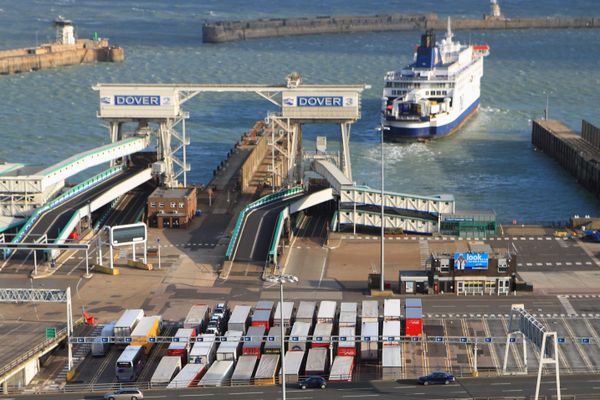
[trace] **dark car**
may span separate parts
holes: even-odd
[[[425,376],[423,376],[418,378],[418,382],[424,385],[433,384],[447,384],[455,382],[455,377],[451,374],[444,372],[434,372],[430,374]]]
[[[303,379],[298,382],[298,386],[300,389],[313,388],[318,388],[325,389],[327,385],[326,381],[323,377],[319,376],[310,376],[304,379]]]

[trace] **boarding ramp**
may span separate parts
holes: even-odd
[[[437,232],[439,224],[437,220],[425,219],[414,217],[409,217],[405,215],[398,215],[392,214],[385,212],[385,228],[388,230],[400,230],[404,232],[425,233]],[[360,210],[355,211],[351,210],[340,210],[337,219],[338,226],[357,225],[375,227],[381,227],[381,213],[379,212]]]
[[[348,178],[344,174],[335,164],[329,161],[325,160],[314,160],[311,164],[312,170],[322,176],[330,185],[334,190],[336,194],[340,194],[343,187],[352,186],[353,182]]]

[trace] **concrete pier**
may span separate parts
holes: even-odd
[[[577,134],[560,122],[555,120],[535,120],[532,126],[532,142],[534,146],[555,159],[576,178],[586,188],[600,197],[600,129],[584,120],[582,124],[582,135]]]
[[[218,43],[260,38],[317,34],[364,32],[389,31],[407,31],[431,29],[440,30],[446,30],[447,20],[443,18],[438,18],[436,14],[388,14],[369,16],[327,16],[313,17],[264,19],[241,21],[222,21],[208,22],[203,25],[203,42],[208,43]],[[457,18],[452,19],[452,30],[547,29],[582,28],[600,28],[600,17],[574,17],[500,18],[485,16],[481,19]]]
[[[38,47],[16,49],[0,51],[0,74],[11,74],[71,65],[92,63],[99,62],[122,62],[124,59],[124,50],[119,47],[111,47],[107,39],[102,39],[98,40],[78,40],[73,44],[63,44],[55,43],[42,45]]]

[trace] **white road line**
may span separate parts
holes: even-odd
[[[328,257],[328,253],[329,251],[327,248],[326,253],[326,254],[324,258],[322,268],[320,277],[318,287],[320,288],[325,272],[325,268]]]
[[[337,389],[335,390],[341,391],[358,390],[369,390],[373,388],[369,387],[360,387],[358,388],[349,388]]]
[[[353,398],[370,397],[378,397],[381,395],[377,394],[366,394],[364,395],[345,395],[341,397],[344,398]]]
[[[245,395],[260,394],[264,394],[264,392],[233,392],[228,394],[233,395]]]
[[[418,386],[397,386],[394,388],[399,389],[413,389],[417,387]]]
[[[164,395],[160,395],[150,396],[147,395],[143,397],[147,399],[156,398],[166,398],[166,396]]]
[[[177,397],[201,397],[210,396],[214,396],[214,394],[210,393],[208,394],[181,394]]]
[[[521,392],[524,390],[522,389],[505,389],[507,390],[502,390],[502,392]]]
[[[498,382],[496,383],[491,383],[492,386],[507,385],[511,385],[511,383],[509,382]]]

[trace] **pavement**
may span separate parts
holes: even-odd
[[[287,385],[286,396],[289,400],[314,400],[391,399],[426,399],[430,400],[473,399],[522,399],[526,396],[534,396],[536,383],[534,377],[524,377],[505,376],[490,378],[463,378],[450,385],[433,385],[425,386],[419,385],[413,380],[330,383],[326,389],[310,389],[302,390],[292,385]],[[254,400],[267,399],[281,399],[281,386],[233,386],[235,387],[201,388],[149,390],[144,390],[144,399],[202,398],[207,399],[250,399]],[[595,399],[600,388],[600,381],[597,377],[588,375],[561,376],[561,396],[577,396],[576,399]],[[60,393],[56,394],[46,393],[47,394],[15,396],[9,397],[16,399],[46,399],[50,400],[67,399],[101,399],[103,394],[77,393]],[[551,376],[545,376],[542,381],[540,395],[549,397],[556,394],[556,386]]]

